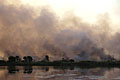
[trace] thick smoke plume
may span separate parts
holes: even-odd
[[[109,15],[104,15],[100,16],[100,19],[93,25],[89,24],[86,22],[82,21],[82,19],[74,15],[69,15],[65,16],[61,19],[56,15],[52,9],[46,7],[42,7],[36,11],[32,8],[33,7],[23,5],[16,1],[16,2],[19,6],[14,5],[16,4],[8,4],[10,3],[6,1],[8,0],[0,0],[0,55],[5,57],[13,55],[26,56],[24,55],[36,56],[40,56],[49,55],[51,59],[60,59],[63,57],[67,58],[71,58],[91,60],[101,60],[105,59],[109,55],[117,59],[119,59],[120,45],[119,47],[120,41],[120,36],[119,38],[120,33],[117,33],[119,32],[113,34],[111,28],[110,30],[111,25],[110,18],[109,20]],[[75,57],[78,56],[80,57]]]

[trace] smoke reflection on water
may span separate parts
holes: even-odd
[[[71,68],[73,69],[66,67],[57,67],[41,66],[37,67],[37,66],[32,67],[32,66],[16,67],[10,66],[12,67],[0,67],[0,80],[14,80],[12,79],[19,80],[40,80],[38,79],[43,80],[87,80],[85,79],[90,80],[114,80],[112,79],[119,80],[120,78],[120,69],[118,68],[110,68],[112,69],[104,68],[99,68],[83,69],[75,67]]]

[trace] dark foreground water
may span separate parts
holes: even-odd
[[[32,67],[31,66],[19,67],[10,66],[10,67],[1,66],[0,69],[0,80],[120,80],[120,69],[118,68],[97,68],[87,69],[83,69],[76,67],[50,67],[46,66],[42,67],[38,66]]]

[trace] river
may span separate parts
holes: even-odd
[[[10,67],[5,66],[1,66],[0,69],[0,80],[120,80],[120,69],[118,68],[88,68],[90,69],[75,67],[61,67],[45,66],[26,66],[22,67],[18,66],[17,67],[13,66],[8,66]]]

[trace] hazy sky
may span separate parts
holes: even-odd
[[[62,14],[63,16],[63,14],[68,12],[69,15],[69,11],[71,11],[78,16],[83,17],[83,19],[92,23],[96,20],[97,16],[98,16],[102,14],[109,14],[110,18],[112,18],[115,24],[116,23],[119,21],[119,15],[117,10],[119,9],[119,1],[117,0],[22,0],[23,3],[29,5],[27,4],[34,6],[34,7],[45,6],[47,5],[51,7],[57,14],[61,16]]]

